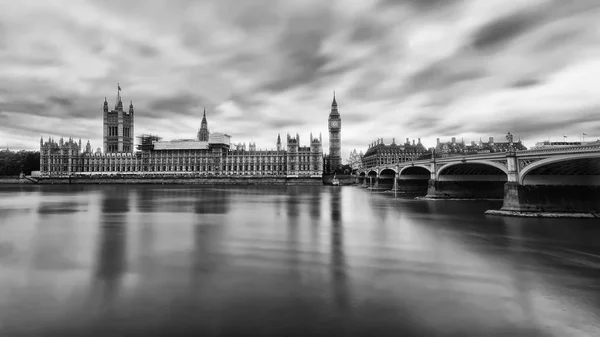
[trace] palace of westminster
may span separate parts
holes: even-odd
[[[250,143],[248,149],[243,144],[231,144],[231,136],[225,133],[209,132],[205,110],[203,115],[200,128],[195,139],[183,139],[164,141],[156,135],[140,135],[138,144],[134,147],[134,108],[132,103],[124,110],[119,85],[114,109],[110,109],[106,97],[103,106],[103,147],[93,151],[89,141],[83,149],[80,139],[77,143],[73,139],[56,141],[40,139],[40,175],[47,177],[87,176],[102,175],[145,175],[149,174],[187,176],[257,176],[318,177],[341,168],[341,119],[334,94],[328,121],[329,141],[329,154],[324,156],[322,137],[315,138],[311,134],[308,146],[301,146],[299,134],[294,137],[287,135],[285,146],[278,134],[275,150],[257,150],[255,143]],[[496,140],[491,136],[488,142],[466,144],[453,138],[451,142],[442,142],[438,139],[435,147],[427,149],[420,141],[411,143],[407,137],[405,144],[396,144],[394,139],[391,144],[385,144],[381,138],[371,144],[364,155],[351,152],[349,163],[352,169],[430,158],[432,154],[443,157],[447,156],[506,151],[510,143]],[[517,151],[526,149],[520,140],[515,144]]]
[[[114,109],[110,109],[105,97],[103,108],[103,151],[99,148],[94,152],[88,140],[84,150],[81,141],[77,142],[72,139],[56,141],[40,139],[40,176],[52,177],[107,175],[138,175],[153,174],[174,175],[267,176],[306,177],[321,177],[324,171],[341,166],[341,120],[334,95],[328,122],[330,155],[324,157],[322,147],[322,137],[314,138],[311,133],[308,146],[301,146],[299,134],[292,138],[288,133],[285,146],[282,143],[281,136],[277,136],[276,149],[268,150],[257,150],[255,144],[251,143],[247,151],[245,145],[235,145],[230,142],[231,136],[225,133],[209,132],[205,111],[196,138],[165,141],[154,135],[143,135],[139,137],[139,143],[134,148],[134,108],[132,102],[128,109],[124,109],[119,85]]]

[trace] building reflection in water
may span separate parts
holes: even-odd
[[[331,241],[330,245],[331,257],[330,267],[331,265],[333,294],[335,303],[339,310],[343,312],[351,309],[349,305],[349,295],[348,268],[344,251],[344,234],[342,214],[342,188],[334,187],[331,191],[330,195],[331,217]]]
[[[193,231],[193,241],[194,245],[191,251],[190,280],[190,285],[194,294],[200,295],[204,293],[204,286],[211,286],[219,276],[218,272],[218,268],[225,263],[220,246],[223,241],[223,228],[220,224],[222,220],[220,217],[226,215],[229,211],[232,196],[236,194],[233,190],[213,189],[200,189],[195,191],[192,197],[194,204],[194,212],[196,215]]]
[[[322,190],[316,189],[310,189],[311,197],[308,202],[309,202],[309,210],[311,222],[310,227],[310,235],[311,251],[315,260],[317,260],[321,252],[320,249],[321,240],[320,236],[321,206],[321,202],[323,202],[323,195]]]
[[[209,189],[204,188],[202,189],[193,189],[194,194],[192,198],[194,205],[194,212],[197,214],[224,214],[228,213],[230,201],[233,192],[229,190],[217,189],[219,188]]]
[[[100,225],[98,236],[98,242],[96,250],[96,263],[92,289],[92,300],[99,305],[99,310],[108,309],[117,297],[121,286],[123,275],[126,270],[126,244],[127,240],[126,215],[129,211],[128,188],[120,186],[118,187],[108,187],[103,190],[103,198],[101,202]]]
[[[158,240],[154,221],[153,206],[155,202],[156,194],[155,190],[151,188],[146,188],[141,186],[135,188],[136,196],[136,210],[139,217],[137,221],[138,235],[138,253],[137,266],[142,276],[152,278],[158,269],[155,261],[156,247]]]
[[[289,263],[288,265],[291,271],[292,277],[296,281],[301,280],[302,276],[300,269],[299,244],[300,246],[299,227],[300,218],[299,204],[301,203],[302,193],[298,190],[302,188],[297,186],[288,187],[288,196],[286,205],[287,209],[287,252],[289,255]]]

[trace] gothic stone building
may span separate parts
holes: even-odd
[[[367,150],[362,157],[362,167],[372,167],[384,164],[391,164],[400,163],[413,160],[417,160],[427,154],[428,150],[424,147],[419,137],[417,144],[413,139],[412,144],[410,143],[408,137],[405,143],[400,145],[396,144],[395,139],[388,145],[384,144],[383,140],[379,139],[375,142],[369,145]]]
[[[76,142],[72,139],[55,142],[52,138],[46,141],[40,140],[40,176],[46,177],[88,176],[103,175],[130,175],[225,176],[277,176],[300,177],[321,177],[323,166],[322,140],[311,135],[308,146],[301,146],[299,134],[295,138],[288,135],[285,149],[278,135],[276,148],[271,150],[257,150],[255,145],[248,150],[237,148],[231,148],[230,136],[223,133],[209,133],[205,112],[196,139],[187,139],[164,141],[155,136],[141,136],[148,138],[138,146],[138,151],[133,152],[133,107],[131,103],[128,115],[123,110],[120,95],[114,110],[109,112],[106,100],[103,107],[104,117],[104,153],[99,150],[93,152],[88,140],[86,148],[82,150],[81,141]]]

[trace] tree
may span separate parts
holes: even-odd
[[[28,175],[31,174],[31,171],[36,171],[40,169],[40,155],[39,151],[20,151],[16,152],[7,150],[0,151],[0,176],[17,176],[22,172]]]

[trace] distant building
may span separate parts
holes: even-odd
[[[166,141],[155,135],[143,135],[139,137],[138,151],[134,153],[133,148],[133,109],[131,104],[129,114],[123,112],[119,93],[115,110],[108,112],[106,98],[104,111],[105,149],[103,154],[100,149],[93,153],[89,140],[84,151],[80,142],[72,140],[55,142],[52,138],[46,141],[40,140],[40,176],[63,176],[120,174],[143,175],[147,174],[196,176],[201,175],[242,176],[266,176],[321,177],[323,172],[323,162],[322,139],[310,137],[308,146],[301,146],[298,133],[294,138],[288,135],[286,147],[282,147],[281,136],[277,137],[276,149],[266,150],[258,150],[255,143],[251,143],[248,152],[245,145],[231,145],[231,135],[220,133],[209,133],[205,110],[196,139],[182,139]]]
[[[370,144],[367,150],[362,157],[361,164],[362,162],[362,167],[372,167],[384,164],[391,164],[400,163],[408,161],[416,160],[423,156],[424,154],[427,155],[428,151],[421,142],[420,137],[417,144],[413,139],[412,145],[407,137],[406,142],[400,145],[396,144],[395,139],[393,139],[392,144],[385,145],[382,138]]]
[[[548,141],[538,142],[535,145],[532,149],[538,149],[557,148],[575,146],[583,145],[587,145],[600,144],[600,140],[595,140],[597,141],[579,142],[565,142],[567,141],[559,142],[552,142]]]
[[[469,144],[465,143],[464,140],[458,141],[457,142],[456,137],[452,137],[451,141],[441,143],[439,137],[436,142],[435,153],[435,157],[445,157],[459,155],[467,155],[489,153],[508,152],[510,147],[510,141],[495,141],[493,137],[489,137],[488,142],[484,142],[481,140],[477,143],[473,141]],[[513,142],[513,149],[517,151],[528,150],[519,139],[517,142]]]

